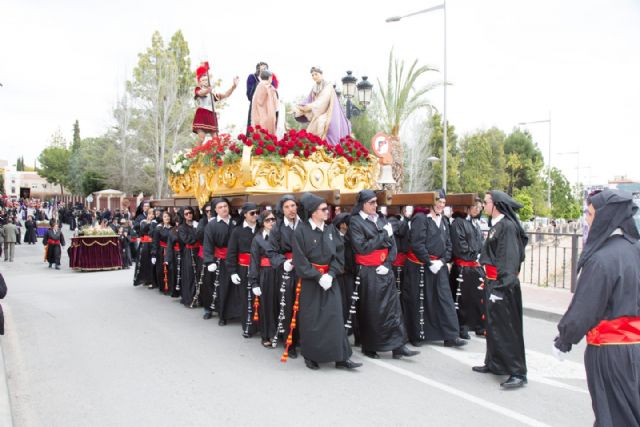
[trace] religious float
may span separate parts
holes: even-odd
[[[120,243],[118,237],[110,228],[104,229],[99,229],[91,227],[84,227],[77,236],[71,238],[71,244],[68,251],[70,268],[76,271],[97,271],[122,269],[122,259]]]

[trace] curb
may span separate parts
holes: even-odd
[[[525,316],[557,323],[563,318],[563,314],[558,313],[538,308],[528,307],[523,307],[523,315]]]
[[[7,380],[6,375],[6,366],[5,364],[2,345],[0,345],[0,426],[13,427],[13,421],[11,411],[11,404]]]

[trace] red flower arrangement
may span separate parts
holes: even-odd
[[[340,144],[334,147],[334,157],[345,157],[350,164],[361,165],[366,165],[369,161],[369,150],[361,143],[349,135],[340,140]]]
[[[192,159],[194,159],[201,156],[204,164],[208,164],[209,163],[214,164],[219,167],[223,165],[225,155],[231,143],[231,137],[227,134],[220,134],[222,135],[212,137],[204,143],[193,148],[190,153],[186,153],[185,157]]]
[[[243,144],[251,148],[253,156],[257,156],[266,157],[271,160],[275,160],[281,157],[279,149],[280,147],[280,143],[275,135],[271,134],[266,130],[258,126],[254,128],[250,126],[246,135],[241,133],[238,138]]]
[[[327,141],[313,134],[309,133],[304,129],[300,130],[291,129],[288,133],[285,134],[280,142],[280,154],[284,156],[291,152],[296,157],[308,158],[320,147],[324,147],[325,152],[330,155],[333,153],[333,149],[327,142]]]

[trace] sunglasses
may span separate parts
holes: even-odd
[[[271,217],[269,218],[267,218],[263,221],[266,222],[274,222],[275,220],[275,218]]]
[[[324,211],[325,212],[329,210],[329,208],[327,207],[323,207],[325,208],[319,208],[318,210]]]
[[[211,211],[211,209],[205,209],[205,212],[210,213]]]
[[[193,215],[193,212],[188,211],[183,214],[185,215]]]
[[[250,215],[253,216],[257,215],[257,211],[251,211],[249,212],[246,213]]]

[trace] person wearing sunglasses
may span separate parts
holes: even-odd
[[[479,221],[483,208],[483,202],[480,198],[476,198],[473,205],[467,207],[462,211],[454,211],[450,231],[452,246],[452,266],[449,278],[452,293],[456,306],[460,329],[460,338],[470,339],[469,331],[475,331],[476,335],[484,338],[485,330],[483,317],[484,311],[484,271],[478,261],[482,248],[484,240]]]
[[[350,304],[357,312],[360,339],[363,355],[373,359],[381,358],[377,353],[391,351],[394,359],[418,355],[419,351],[409,350],[405,345],[408,341],[403,319],[399,295],[396,288],[396,283],[392,268],[397,252],[392,226],[384,216],[377,213],[377,196],[373,190],[362,190],[358,195],[357,204],[353,209],[348,232],[353,250],[355,254],[356,282],[357,289],[353,291],[358,299],[351,299]]]
[[[228,302],[234,306],[229,308],[230,314],[233,318],[240,317],[242,322],[243,336],[249,339],[256,331],[256,325],[253,321],[253,307],[252,290],[248,278],[248,271],[250,263],[250,252],[253,239],[256,232],[258,207],[255,203],[247,202],[242,205],[242,214],[244,218],[242,225],[234,229],[231,233],[228,246],[228,255],[226,261],[227,270],[234,288],[233,295],[241,297]]]
[[[214,198],[209,206],[215,215],[207,224],[204,231],[203,246],[203,261],[206,266],[206,270],[201,297],[204,310],[203,320],[210,319],[217,310],[219,317],[218,325],[223,326],[227,324],[227,319],[241,317],[242,292],[239,287],[232,284],[230,280],[226,264],[228,245],[231,233],[236,226],[236,221],[230,216],[230,204],[226,198]]]
[[[280,305],[281,299],[278,291],[279,287],[277,269],[273,266],[277,263],[281,264],[286,259],[277,251],[277,247],[274,243],[272,232],[276,218],[272,210],[264,210],[260,215],[258,220],[259,230],[254,237],[251,247],[251,255],[248,275],[250,286],[254,295],[254,301],[259,303],[258,314],[253,313],[254,319],[258,316],[258,328],[261,332],[262,345],[267,348],[272,348],[272,338],[276,336],[278,324],[278,316],[280,312]]]
[[[343,321],[341,296],[335,278],[344,271],[344,247],[338,232],[332,224],[327,224],[328,214],[328,204],[321,198],[310,193],[305,193],[300,200],[304,209],[301,222],[294,232],[293,249],[293,261],[298,279],[296,292],[299,296],[299,308],[295,325],[299,325],[300,343],[300,351],[305,360],[305,364],[309,369],[318,370],[320,363],[335,362],[336,368],[352,369],[359,368],[362,364],[351,361],[352,350],[349,343]]]

